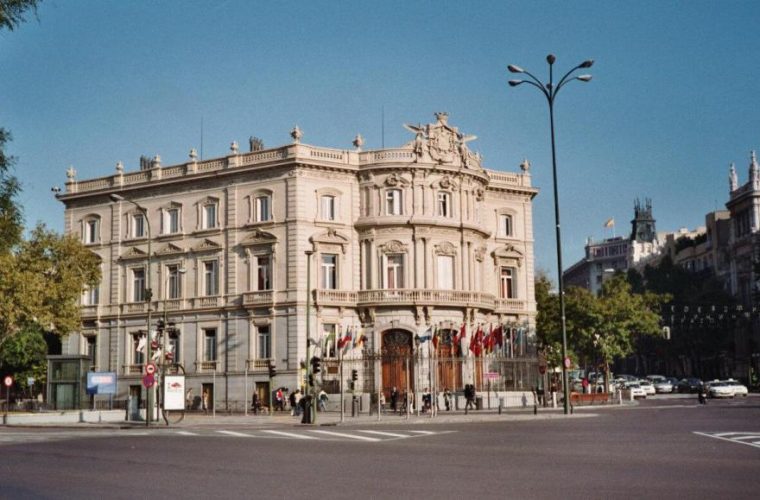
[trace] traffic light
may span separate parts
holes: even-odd
[[[311,374],[309,374],[308,379],[308,385],[311,387],[315,386],[314,385],[314,376]]]
[[[314,374],[316,374],[320,372],[320,366],[321,360],[320,358],[315,356],[311,358],[312,372]]]
[[[355,369],[353,369],[351,373],[351,379],[354,383],[355,382],[358,380],[358,371]]]
[[[165,323],[163,319],[159,319],[157,322],[156,328],[158,332],[163,332],[165,328]]]
[[[268,370],[269,378],[274,378],[276,375],[276,371],[275,367],[273,363],[269,362],[268,366]]]

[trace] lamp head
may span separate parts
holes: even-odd
[[[553,65],[556,60],[556,57],[552,54],[548,54],[550,55],[547,55],[546,59],[548,63],[548,64]]]
[[[592,80],[592,75],[588,74],[584,74],[586,75],[581,75],[577,77],[575,78],[583,82],[588,82]]]
[[[510,86],[515,87],[525,82],[522,80],[509,80],[508,83]]]
[[[109,196],[110,200],[114,202],[123,201],[124,199],[124,197],[120,195],[115,193],[111,193]]]
[[[586,60],[579,65],[578,67],[581,68],[589,68],[593,66],[594,60],[590,59],[588,60]]]
[[[508,70],[513,73],[524,73],[524,71],[521,67],[514,65],[510,65],[512,64],[508,65]]]

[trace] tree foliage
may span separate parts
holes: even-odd
[[[34,325],[24,329],[12,337],[0,347],[0,373],[14,373],[16,386],[28,392],[27,397],[34,397],[33,390],[27,384],[28,377],[33,377],[37,388],[45,386],[47,345],[44,338],[44,331],[38,326]]]
[[[41,0],[0,0],[0,30],[5,29],[11,31],[26,20],[25,15],[30,10],[36,14],[37,6]]]
[[[15,198],[20,190],[20,184],[17,178],[11,173],[16,158],[5,153],[6,145],[11,139],[11,135],[5,128],[0,128],[0,253],[4,253],[18,243],[21,237],[23,220],[21,209],[16,205]]]

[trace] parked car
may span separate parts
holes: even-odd
[[[647,394],[645,390],[640,386],[638,382],[634,382],[630,381],[631,382],[625,382],[624,389],[631,391],[632,398],[646,398]]]
[[[737,381],[733,379],[729,379],[723,382],[730,385],[734,390],[734,396],[738,396],[747,397],[748,395],[748,388],[744,385]]]
[[[656,394],[656,391],[654,386],[650,381],[646,380],[640,380],[639,383],[640,387],[646,392],[647,396]]]
[[[675,377],[667,377],[666,380],[671,383],[671,384],[673,387],[674,392],[679,383],[679,379]]]
[[[734,386],[727,382],[716,381],[718,382],[710,382],[708,389],[708,395],[713,398],[733,398],[735,394]]]
[[[665,381],[665,377],[661,375],[647,375],[645,379],[649,381],[653,384],[655,384],[658,382]]]
[[[656,393],[673,393],[673,386],[671,382],[666,379],[662,379],[664,380],[658,381],[653,384],[655,389]]]
[[[616,375],[615,380],[621,380],[625,382],[633,382],[638,381],[638,378],[632,375],[624,374],[618,374],[620,375]]]
[[[697,393],[703,385],[703,381],[697,378],[689,377],[691,378],[685,378],[680,381],[677,386],[677,391],[680,393]]]

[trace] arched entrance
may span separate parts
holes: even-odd
[[[394,329],[382,333],[382,345],[381,349],[382,361],[382,379],[383,383],[382,390],[389,404],[392,387],[396,387],[400,395],[407,391],[407,383],[410,391],[414,391],[414,377],[409,375],[414,373],[413,342],[412,333],[405,330]]]
[[[437,363],[438,367],[437,378],[437,384],[438,390],[448,389],[454,391],[459,390],[463,387],[462,376],[462,363],[464,358],[460,357],[460,353],[457,351],[458,347],[453,345],[457,330],[440,330],[440,340],[437,351]]]

